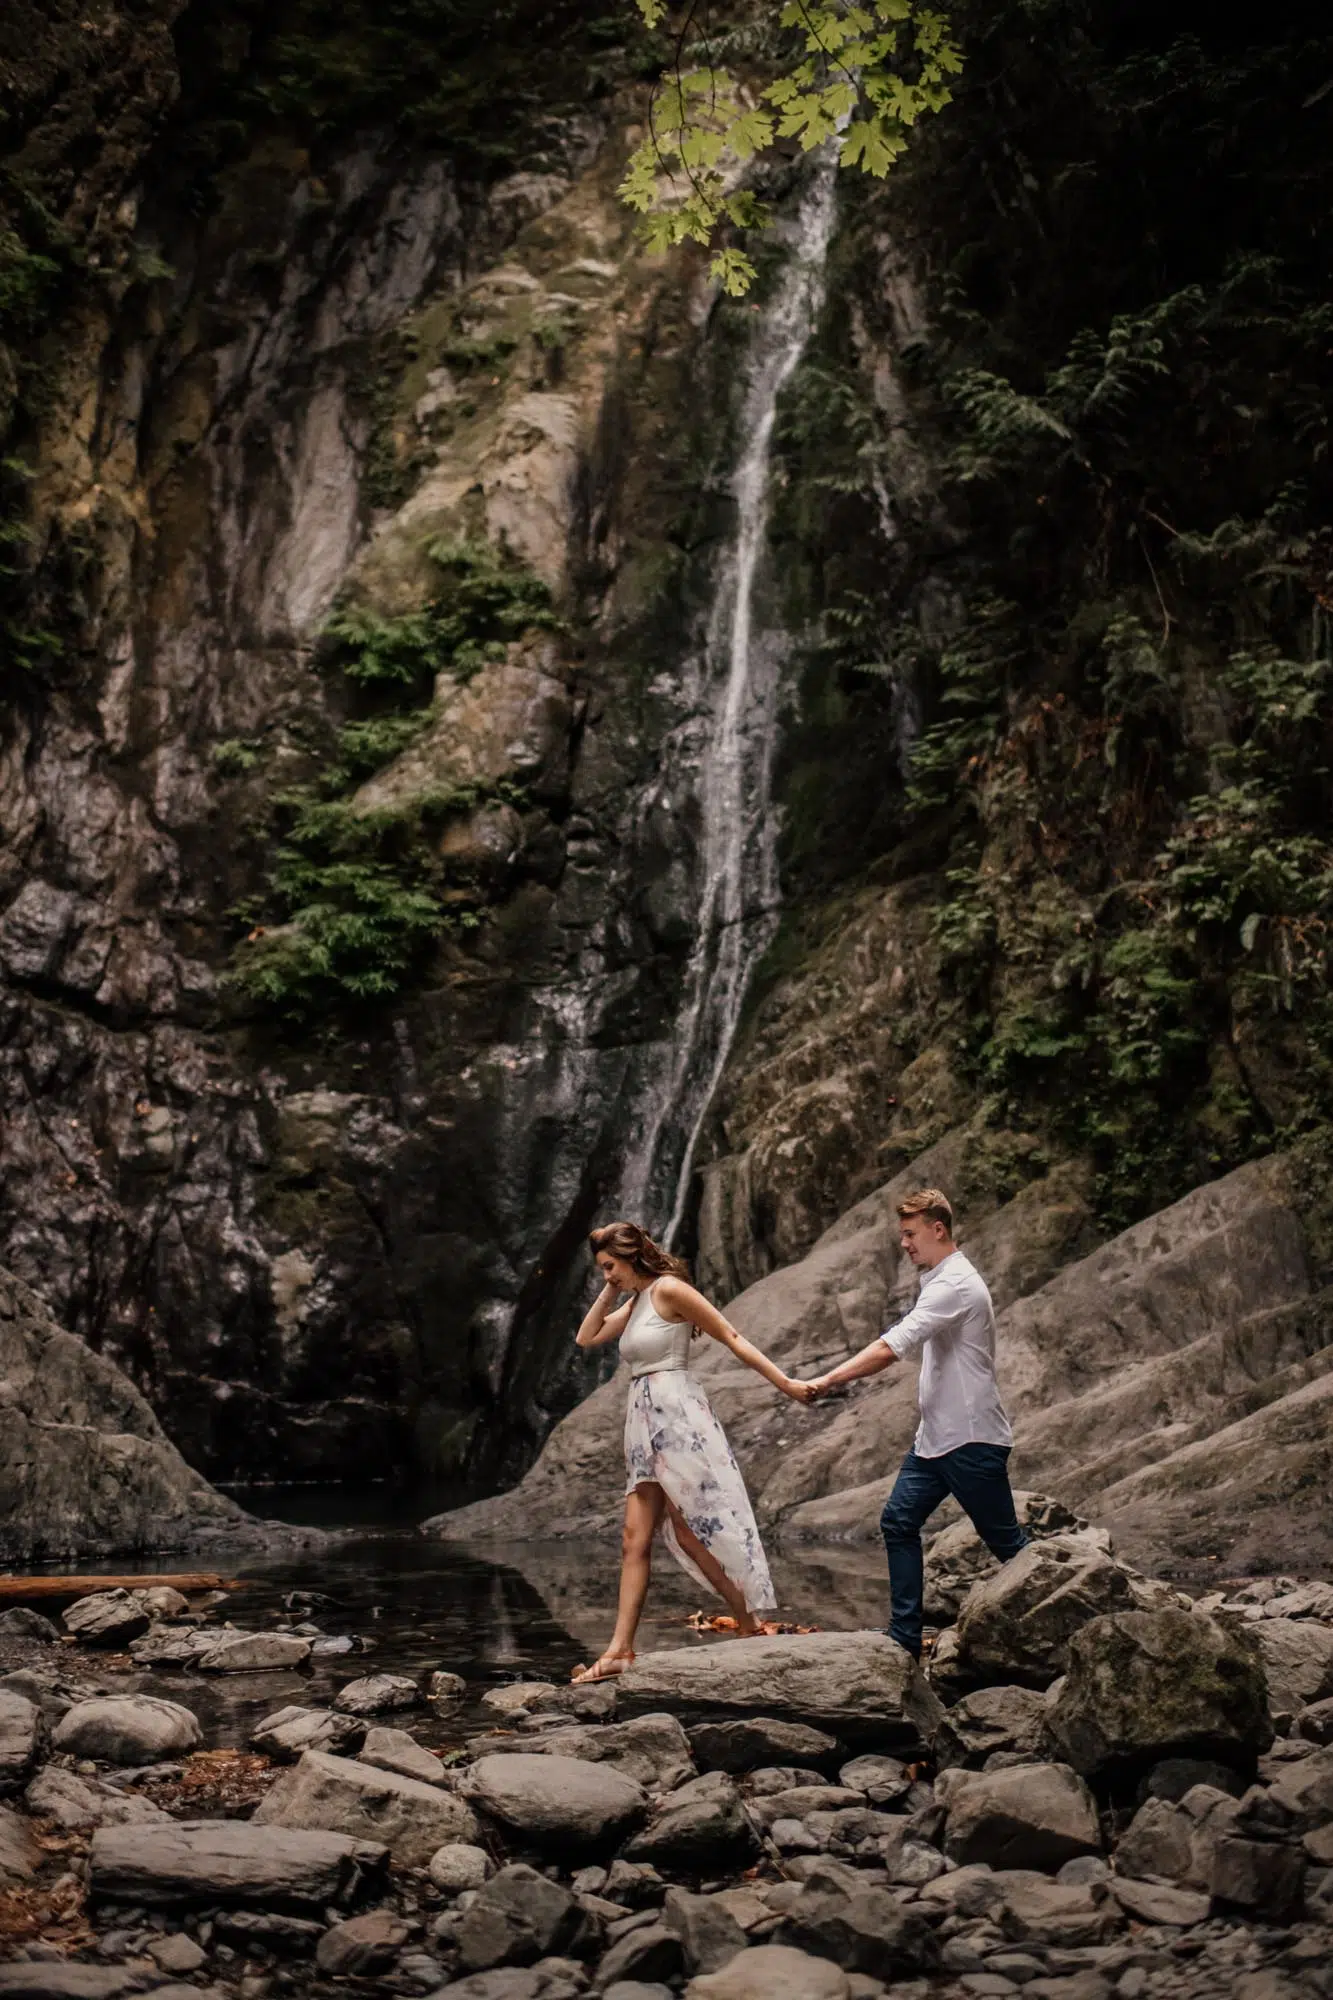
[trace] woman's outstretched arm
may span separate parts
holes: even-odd
[[[582,1348],[590,1348],[609,1343],[623,1332],[635,1303],[633,1298],[623,1306],[613,1310],[618,1293],[617,1288],[607,1283],[603,1288],[581,1323],[576,1335],[576,1344]]]
[[[794,1395],[805,1386],[794,1381],[782,1369],[728,1322],[722,1314],[690,1284],[681,1278],[668,1277],[658,1280],[654,1289],[656,1298],[671,1316],[691,1323],[729,1349],[736,1358],[788,1395]]]

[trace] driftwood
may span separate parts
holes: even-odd
[[[134,1589],[166,1585],[183,1592],[240,1588],[240,1582],[211,1572],[125,1575],[73,1575],[32,1577],[0,1576],[0,1604],[62,1598],[75,1598],[95,1592],[117,1588]]]

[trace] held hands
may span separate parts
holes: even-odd
[[[784,1381],[783,1392],[791,1398],[807,1406],[812,1405],[824,1391],[822,1377],[809,1381],[788,1377]]]

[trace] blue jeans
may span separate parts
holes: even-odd
[[[973,1442],[937,1457],[923,1458],[909,1449],[880,1520],[888,1557],[892,1610],[889,1636],[915,1657],[921,1656],[924,1584],[921,1527],[950,1494],[959,1502],[984,1542],[999,1561],[1006,1562],[1028,1544],[1030,1537],[1017,1521],[1007,1470],[1010,1448]]]

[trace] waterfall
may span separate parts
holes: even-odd
[[[624,1172],[622,1212],[655,1218],[665,1242],[674,1241],[684,1216],[700,1132],[732,1045],[751,972],[776,930],[779,888],[771,791],[782,651],[780,635],[755,630],[754,594],[768,526],[772,436],[779,397],[801,358],[823,304],[827,253],[835,216],[836,150],[820,152],[793,218],[781,227],[791,246],[785,268],[754,329],[738,429],[741,450],[730,481],[736,504],[735,535],[718,564],[715,593],[699,656],[692,665],[697,681],[695,716],[686,733],[700,815],[702,879],[697,928],[675,1032],[660,1068],[642,1137]],[[659,797],[686,781],[668,750]]]

